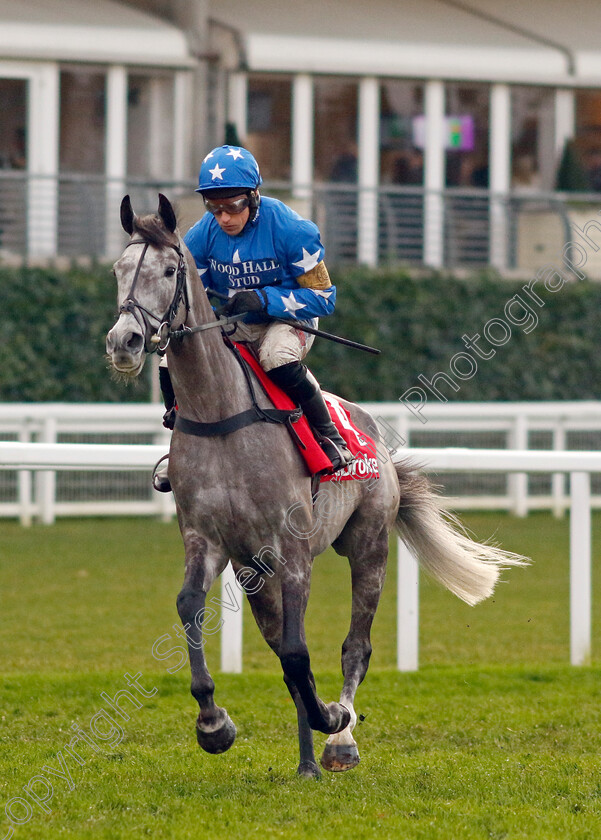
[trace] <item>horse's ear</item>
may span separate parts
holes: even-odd
[[[134,227],[134,221],[135,215],[132,208],[130,197],[131,196],[127,195],[122,199],[120,210],[120,218],[123,229],[130,235],[132,235]]]
[[[174,232],[177,226],[177,221],[176,216],[170,201],[164,195],[159,193],[159,203],[158,214],[164,223],[168,230],[172,233]]]

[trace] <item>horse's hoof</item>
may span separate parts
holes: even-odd
[[[304,761],[299,764],[297,772],[300,777],[305,778],[320,779],[322,774],[320,769],[316,762],[312,761]]]
[[[197,719],[196,728],[197,742],[202,749],[211,754],[219,754],[227,751],[233,745],[236,735],[236,728],[229,716],[226,716],[226,720],[219,729],[212,731],[204,731],[200,728],[199,721]]]
[[[360,760],[358,749],[356,744],[326,744],[320,762],[324,769],[333,772],[342,772],[354,768],[359,764]]]

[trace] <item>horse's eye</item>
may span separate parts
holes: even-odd
[[[165,270],[165,276],[170,277],[174,275],[176,271],[175,267],[171,266]]]

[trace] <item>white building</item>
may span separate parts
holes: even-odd
[[[192,192],[199,162],[208,148],[225,140],[227,123],[258,156],[268,191],[284,196],[321,224],[330,263],[343,260],[373,264],[395,261],[436,266],[492,265],[502,270],[531,270],[554,259],[570,236],[570,223],[594,218],[601,176],[601,8],[593,1],[532,0],[529,4],[483,0],[375,0],[368,5],[351,0],[305,0],[285,4],[267,0],[131,0],[127,3],[113,0],[0,0],[0,251],[42,256],[85,253],[113,256],[121,249],[117,204],[127,190],[149,210],[159,188],[178,199],[185,222],[200,214],[202,206]],[[560,161],[568,140],[573,140],[573,162],[556,191]]]

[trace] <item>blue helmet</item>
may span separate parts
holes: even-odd
[[[205,158],[202,163],[199,174],[199,185],[195,192],[210,195],[214,192],[227,191],[234,195],[236,189],[244,191],[256,190],[262,181],[258,165],[254,157],[248,150],[237,146],[223,145],[212,150]]]

